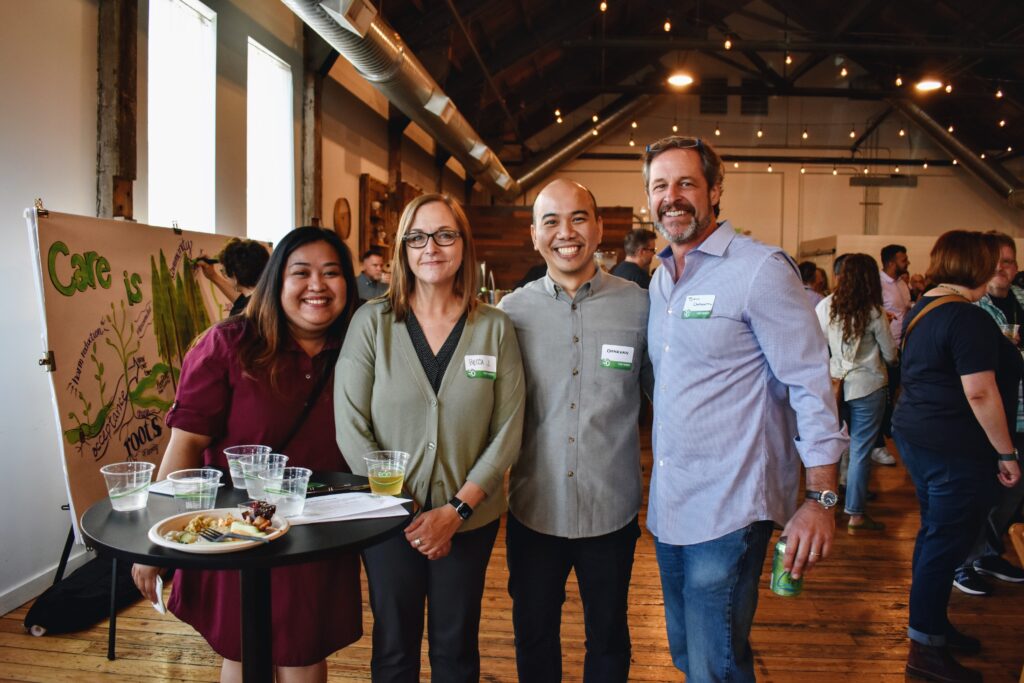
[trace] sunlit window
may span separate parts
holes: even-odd
[[[215,227],[215,139],[216,13],[197,0],[151,0],[149,17],[148,110],[148,223],[170,227],[174,221],[183,229],[213,232]]]
[[[250,37],[248,47],[247,109],[247,235],[252,239],[276,242],[295,226],[295,181],[293,95],[292,75],[290,66]]]

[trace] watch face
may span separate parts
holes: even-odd
[[[838,496],[835,492],[831,491],[822,492],[820,501],[825,507],[830,508],[834,506],[838,503]]]

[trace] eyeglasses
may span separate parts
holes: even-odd
[[[638,249],[639,252],[643,252],[656,253],[656,249],[652,247],[642,247]]]
[[[456,230],[441,229],[432,233],[416,232],[410,233],[403,237],[403,240],[408,247],[415,249],[420,249],[425,247],[431,238],[437,246],[449,246],[455,243],[462,235]]]
[[[672,137],[669,144],[665,144],[659,147],[658,151],[663,151],[669,149],[696,149],[702,152],[704,145],[701,138],[694,138]],[[646,145],[645,151],[650,154],[654,145]]]

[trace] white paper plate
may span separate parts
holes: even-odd
[[[202,515],[222,518],[229,514],[240,519],[240,512],[238,507],[181,513],[167,518],[153,525],[148,532],[148,539],[156,545],[184,552],[202,554],[216,554],[240,551],[264,545],[258,541],[243,541],[233,540],[218,542],[199,542],[191,544],[178,543],[164,538],[165,533],[183,530],[193,518]],[[271,541],[285,534],[290,527],[288,519],[276,514],[271,521],[272,531],[265,538]]]

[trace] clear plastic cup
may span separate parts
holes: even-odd
[[[271,446],[257,445],[240,445],[227,448],[223,451],[227,461],[233,487],[237,489],[246,490],[246,481],[239,460],[243,457],[251,455],[270,454],[272,450]]]
[[[399,451],[374,451],[363,456],[367,466],[368,477],[372,496],[385,496],[398,495],[401,491],[407,464],[410,457],[408,453]]]
[[[1002,332],[1009,340],[1015,344],[1019,341],[1020,324],[1004,324],[999,326]]]
[[[279,474],[282,469],[287,466],[288,455],[267,453],[245,456],[239,459],[241,465],[247,491],[252,500],[266,500],[263,483],[259,476],[265,473],[271,475]]]
[[[309,480],[312,473],[309,469],[301,467],[285,467],[278,471],[269,470],[260,475],[267,502],[275,505],[277,509],[277,514],[286,517],[299,515],[303,511]]]
[[[149,462],[137,461],[129,461],[109,464],[101,468],[101,472],[105,480],[113,509],[119,511],[128,511],[141,509],[147,506],[150,485],[155,465]]]
[[[214,509],[222,472],[215,469],[203,468],[201,469],[188,469],[176,471],[168,475],[168,480],[172,481],[172,490],[179,512],[184,512]]]

